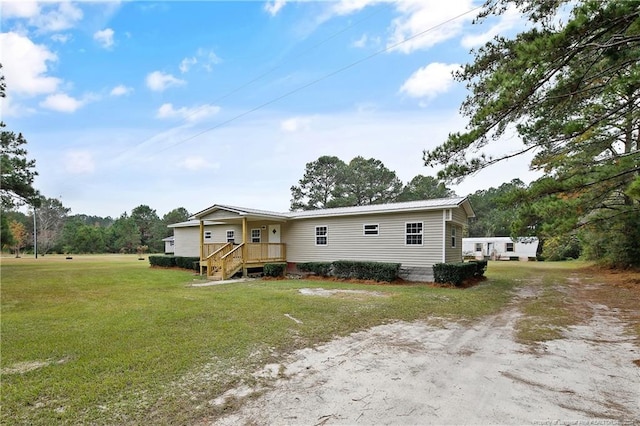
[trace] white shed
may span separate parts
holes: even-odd
[[[506,260],[535,260],[539,241],[534,237],[513,238],[509,237],[470,237],[462,239],[462,248],[464,257],[473,257],[477,259]]]
[[[165,254],[173,254],[175,250],[174,251],[175,238],[174,236],[170,236],[163,239],[161,240],[163,241],[165,245],[165,249],[164,250]]]

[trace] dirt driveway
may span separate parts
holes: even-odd
[[[400,322],[380,326],[339,339],[315,348],[298,351],[282,364],[268,366],[256,375],[273,378],[265,388],[236,388],[211,404],[223,404],[231,398],[243,398],[240,410],[214,421],[216,425],[250,424],[255,425],[387,424],[402,425],[429,424],[484,424],[593,425],[640,424],[640,345],[627,328],[620,310],[581,299],[581,308],[588,312],[583,323],[566,328],[563,339],[551,340],[538,345],[523,345],[514,341],[514,327],[522,314],[518,306],[522,300],[536,296],[536,287],[524,285],[511,303],[499,314],[468,324],[447,322],[438,325]]]

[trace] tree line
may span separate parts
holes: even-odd
[[[91,216],[83,214],[69,215],[70,209],[63,206],[59,200],[42,197],[39,207],[35,209],[35,222],[38,254],[43,255],[50,253],[125,253],[148,252],[156,253],[165,251],[162,239],[173,234],[167,225],[188,220],[189,212],[183,207],[175,208],[160,218],[154,209],[146,205],[141,205],[115,219],[108,217]],[[20,255],[21,251],[28,250],[33,254],[34,246],[34,209],[26,213],[12,209],[2,211],[2,223],[3,247],[13,251],[16,256]]]

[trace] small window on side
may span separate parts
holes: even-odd
[[[254,243],[260,243],[261,241],[261,230],[259,229],[252,229],[251,232],[251,242]]]
[[[363,235],[366,236],[375,236],[379,235],[379,224],[364,224],[363,227]]]
[[[235,231],[233,230],[227,230],[226,233],[226,239],[227,243],[235,243]]]
[[[510,243],[506,243],[506,252],[514,252],[514,243],[512,242],[508,242]]]

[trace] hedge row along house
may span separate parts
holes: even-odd
[[[462,230],[474,213],[467,198],[448,198],[386,204],[324,209],[281,213],[242,207],[216,204],[193,215],[188,221],[169,225],[173,230],[173,253],[177,256],[200,257],[200,273],[214,280],[227,279],[241,271],[246,275],[249,269],[262,268],[267,263],[286,262],[289,271],[295,271],[297,262],[329,262],[345,260],[401,263],[400,277],[409,281],[431,281],[433,277],[433,265],[437,263],[462,261]]]

